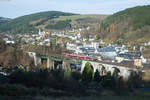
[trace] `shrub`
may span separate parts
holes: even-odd
[[[111,75],[111,72],[107,72],[107,75],[102,77],[102,79],[101,83],[103,87],[108,88],[113,88],[114,86],[114,79]]]
[[[3,95],[13,96],[17,96],[26,95],[27,93],[27,88],[23,87],[25,86],[19,85],[15,85],[17,84],[12,85],[8,84],[3,84],[5,85],[0,85],[0,94]]]
[[[75,80],[79,81],[81,78],[81,73],[76,71],[75,71],[71,73],[72,78]]]

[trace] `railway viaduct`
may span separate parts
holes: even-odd
[[[44,59],[47,63],[47,68],[51,69],[55,69],[59,67],[61,67],[57,64],[55,63],[57,62],[61,62],[60,64],[62,68],[62,69],[66,67],[69,67],[70,69],[70,64],[74,64],[77,65],[77,64],[81,66],[81,68],[80,72],[82,73],[86,63],[89,62],[91,62],[89,63],[93,66],[94,72],[98,69],[101,73],[102,69],[105,69],[106,73],[109,71],[109,72],[113,73],[114,69],[117,68],[120,72],[119,74],[126,80],[128,79],[132,72],[136,72],[137,73],[141,72],[145,72],[145,70],[135,68],[126,66],[119,65],[112,63],[111,64],[109,63],[100,62],[94,61],[90,61],[80,60],[68,58],[63,57],[59,56],[50,56],[37,54],[33,52],[29,52],[28,54],[30,54],[28,55],[34,59],[34,62],[35,66],[38,66],[42,64],[42,63]]]
[[[55,69],[59,67],[62,67],[62,69],[66,67],[70,67],[70,64],[79,65],[83,64],[82,63],[82,60],[73,59],[64,57],[57,55],[53,55],[47,56],[49,55],[43,55],[37,54],[34,52],[28,52],[29,56],[33,58],[34,60],[34,64],[35,66],[39,66],[44,63],[42,62],[45,61],[47,62],[47,68],[50,69]]]

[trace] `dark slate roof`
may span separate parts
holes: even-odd
[[[123,57],[127,59],[129,59],[140,58],[141,54],[129,53],[123,53],[116,55],[119,57]]]

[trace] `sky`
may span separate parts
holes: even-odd
[[[0,16],[3,17],[14,18],[25,15],[39,12],[46,11],[59,11],[75,13],[80,14],[112,14],[125,9],[127,8],[136,7],[134,6],[150,5],[150,0],[0,0]]]

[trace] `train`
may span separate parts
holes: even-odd
[[[62,52],[61,56],[69,58],[77,59],[91,61],[97,61],[97,58],[94,57],[84,56],[79,55],[75,54],[63,53]]]

